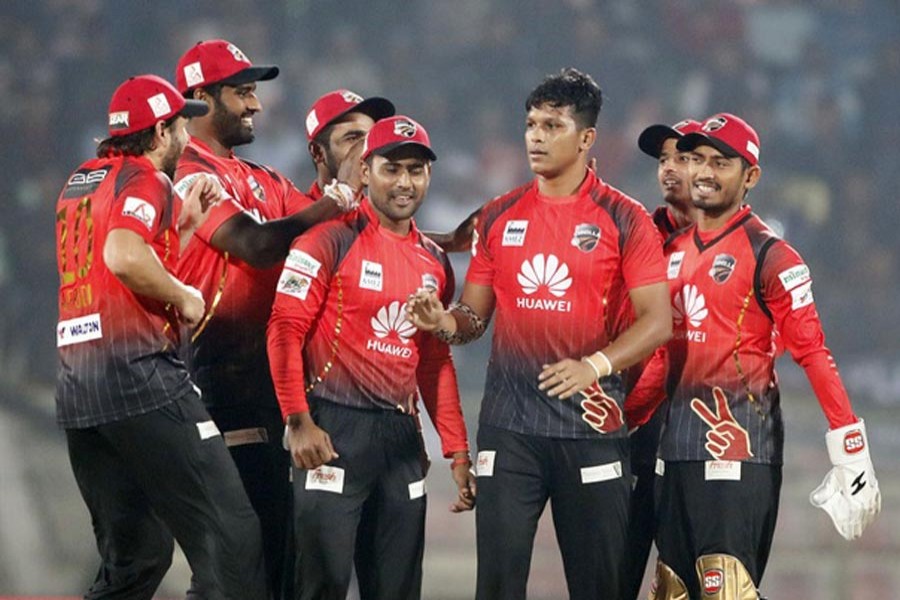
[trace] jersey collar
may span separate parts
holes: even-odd
[[[693,238],[698,250],[703,251],[716,244],[742,225],[751,215],[751,206],[745,203],[723,226],[716,230],[705,232],[701,234],[697,225],[693,225]]]
[[[364,195],[362,199],[358,210],[367,217],[371,226],[375,228],[381,233],[393,239],[400,240],[418,240],[419,234],[414,217],[410,222],[410,232],[405,236],[401,236],[389,230],[382,227],[380,221],[379,217],[367,195]]]
[[[235,157],[233,150],[229,150],[228,157],[220,157],[216,155],[209,145],[208,145],[200,139],[194,136],[190,136],[189,143],[199,148],[205,152],[205,153],[217,156],[217,158],[225,158],[234,159]]]

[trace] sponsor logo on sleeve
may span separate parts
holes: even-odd
[[[308,293],[311,283],[310,277],[293,271],[287,268],[284,268],[278,282],[276,290],[277,292],[303,300],[307,298]]]
[[[808,281],[807,282],[791,290],[792,304],[791,306],[792,310],[796,310],[814,303],[814,299],[811,287],[813,282]]]
[[[314,470],[308,470],[305,485],[305,490],[317,490],[334,493],[342,494],[344,485],[345,470],[342,468],[323,465]]]
[[[57,331],[57,346],[62,347],[103,338],[100,315],[98,312],[88,315],[58,322]]]
[[[122,215],[134,218],[141,222],[148,230],[152,230],[156,217],[156,208],[148,202],[138,197],[128,196],[125,200],[122,212]]]
[[[171,107],[164,93],[160,93],[150,97],[147,101],[155,118],[160,118],[172,112]]]
[[[253,195],[259,202],[266,202],[266,197],[265,190],[262,185],[261,186],[252,174],[248,176],[247,181]]]
[[[591,224],[578,224],[575,228],[571,244],[583,252],[587,253],[593,250],[597,245],[601,236],[601,231],[598,225]]]
[[[222,181],[216,174],[208,172],[196,172],[184,176],[174,184],[174,190],[177,196],[184,202],[191,187],[200,176],[205,176],[214,180],[218,185],[221,191],[220,198],[213,204],[218,204],[221,200],[231,198],[231,196],[226,190]]]
[[[523,246],[528,225],[528,220],[510,220],[505,225],[502,241],[502,246]]]
[[[669,257],[667,272],[667,279],[674,279],[678,277],[683,261],[685,255],[685,251],[679,251],[677,252],[673,252]]]
[[[781,272],[778,276],[785,290],[790,291],[798,286],[810,281],[810,272],[808,266],[804,264],[792,267]]]
[[[363,259],[361,267],[359,285],[360,289],[367,289],[375,291],[382,291],[383,287],[383,269],[381,264],[364,260]]]
[[[421,287],[436,292],[439,286],[439,282],[437,278],[432,274],[426,273],[421,276]]]
[[[733,256],[726,254],[717,254],[714,259],[713,265],[710,270],[709,274],[717,284],[723,284],[729,279],[733,272],[736,265],[736,260]]]
[[[304,251],[297,249],[291,249],[285,263],[285,267],[289,268],[300,273],[313,278],[317,277],[321,264],[320,262]]]

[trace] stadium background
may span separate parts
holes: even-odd
[[[0,237],[0,595],[69,595],[84,592],[98,564],[88,516],[77,492],[53,413],[55,294],[56,283],[52,206],[69,170],[94,153],[94,140],[105,135],[105,107],[115,86],[129,75],[152,71],[171,79],[178,56],[195,41],[216,37],[232,40],[256,62],[280,64],[281,77],[259,87],[265,111],[256,118],[257,141],[240,152],[281,169],[304,189],[313,178],[303,130],[306,109],[321,93],[343,86],[365,95],[384,94],[429,129],[438,155],[431,191],[418,221],[427,228],[447,230],[485,200],[529,178],[522,142],[524,98],[542,76],[571,64],[594,75],[606,93],[596,150],[601,176],[651,207],[658,203],[654,161],[637,151],[635,139],[645,125],[728,111],[744,116],[761,133],[764,176],[749,201],[803,253],[814,272],[816,299],[833,350],[858,411],[866,417],[884,499],[884,513],[858,543],[844,543],[825,516],[808,505],[807,495],[829,468],[822,438],[826,424],[800,371],[781,360],[788,439],[782,509],[764,589],[774,599],[856,600],[892,597],[900,587],[900,479],[897,458],[900,453],[900,348],[897,343],[900,281],[897,193],[900,183],[900,10],[895,0],[678,0],[509,0],[399,1],[323,0],[213,1],[13,0],[0,3],[0,136],[6,140],[0,163],[4,175]],[[439,460],[429,478],[431,502],[427,534],[425,598],[471,599],[475,567],[473,515],[449,515],[448,467]],[[565,588],[549,520],[545,520],[536,544],[530,598],[563,598]],[[488,346],[483,342],[456,353],[470,431],[474,432]],[[186,586],[187,570],[179,559],[160,594],[176,598]],[[455,263],[461,281],[468,260],[461,256]]]

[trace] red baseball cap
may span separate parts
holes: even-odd
[[[110,136],[115,137],[128,135],[154,126],[159,121],[164,121],[177,114],[187,117],[202,116],[208,112],[208,105],[204,102],[196,100],[187,100],[167,81],[155,75],[140,75],[129,78],[116,89],[111,98],[108,110],[108,126]]]
[[[751,166],[759,163],[760,145],[759,137],[756,132],[750,125],[740,118],[730,113],[718,113],[704,121],[699,131],[684,135],[677,143],[677,149],[684,151],[690,151],[700,145],[710,145],[729,157],[743,157]]]
[[[305,122],[308,140],[312,141],[325,127],[335,120],[351,112],[360,112],[369,116],[376,121],[395,115],[395,106],[389,100],[379,97],[372,97],[364,99],[359,95],[347,89],[339,89],[321,96],[312,106],[307,115]]]
[[[674,125],[670,126],[662,124],[656,124],[648,127],[639,135],[638,144],[639,148],[645,153],[655,158],[659,158],[663,143],[666,139],[673,138],[679,139],[688,134],[699,131],[702,125],[700,122],[690,119],[686,119]]]
[[[248,57],[234,44],[222,39],[200,41],[181,56],[176,67],[176,86],[182,94],[194,88],[218,83],[235,86],[257,81],[271,80],[279,74],[279,67],[272,65],[253,66]]]
[[[408,117],[400,115],[391,117],[377,121],[367,135],[361,158],[365,160],[373,152],[382,156],[401,146],[413,144],[424,148],[429,159],[433,161],[438,159],[431,148],[429,136],[426,131],[419,123]]]

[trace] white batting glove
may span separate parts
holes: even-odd
[[[875,518],[881,509],[881,494],[870,457],[864,421],[829,431],[826,435],[826,445],[830,459],[834,467],[826,476],[822,484],[810,494],[810,503],[826,511],[831,518],[837,531],[848,541],[860,537],[865,529]]]

